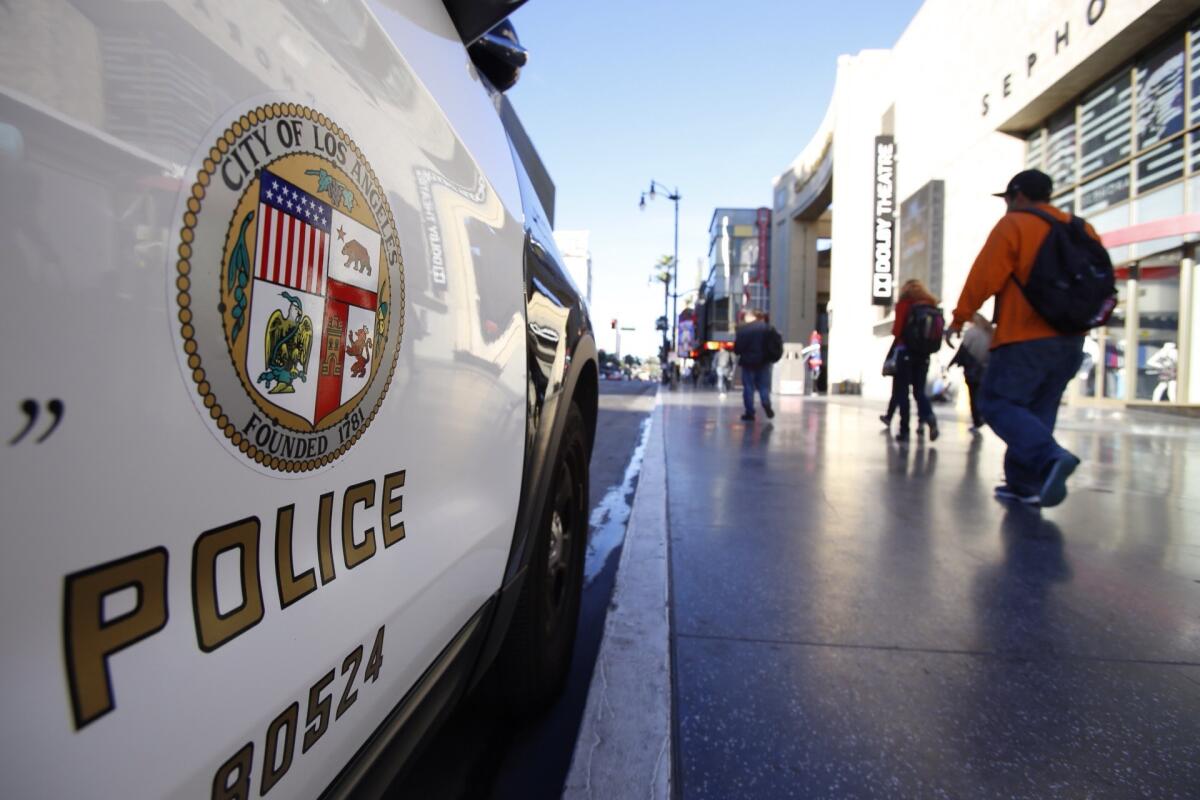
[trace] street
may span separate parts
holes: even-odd
[[[499,719],[477,698],[468,698],[418,758],[416,765],[389,791],[389,798],[443,798],[461,800],[488,798],[492,800],[558,798],[567,774],[601,636],[640,463],[639,452],[658,385],[652,382],[601,381],[595,445],[590,465],[590,531],[579,625],[571,670],[563,695],[546,716],[517,728]]]

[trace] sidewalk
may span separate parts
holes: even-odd
[[[662,392],[670,556],[675,763],[671,780],[681,798],[905,798],[1200,797],[1200,423],[1145,413],[1064,409],[1060,439],[1084,459],[1062,507],[1040,511],[997,503],[991,489],[1000,480],[1003,445],[989,433],[976,439],[945,410],[940,440],[898,446],[876,420],[883,406],[857,399],[779,398],[774,422],[740,423],[740,394]]]

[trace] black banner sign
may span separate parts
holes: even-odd
[[[889,305],[893,302],[894,284],[895,204],[895,159],[896,149],[893,135],[875,136],[875,165],[874,178],[873,231],[874,235],[873,248],[872,301],[874,305]]]

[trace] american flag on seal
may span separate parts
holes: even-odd
[[[330,206],[270,172],[264,170],[261,174],[259,208],[259,233],[255,263],[255,278],[316,294],[324,295],[327,272],[328,245],[332,210]]]

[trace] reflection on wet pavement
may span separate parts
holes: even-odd
[[[991,489],[1000,481],[1003,445],[989,433],[972,438],[965,422],[942,409],[942,438],[898,444],[879,426],[877,405],[854,398],[819,400],[781,397],[772,425],[740,423],[740,405],[703,392],[665,397],[676,658],[681,797],[1200,797],[1200,424],[1147,412],[1063,409],[1059,438],[1083,459],[1064,505],[1044,511],[996,502]]]

